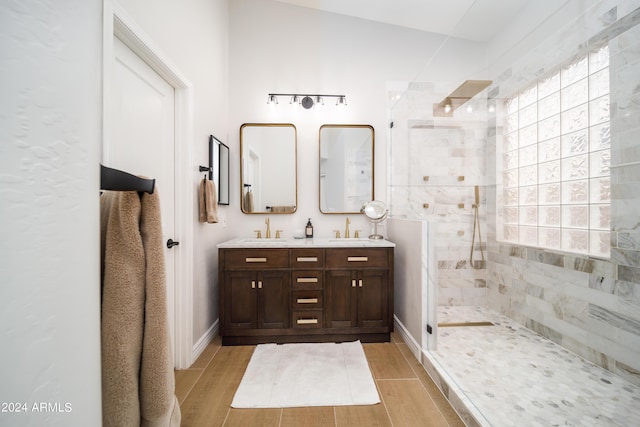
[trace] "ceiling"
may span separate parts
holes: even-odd
[[[528,0],[276,0],[285,3],[390,24],[467,39],[480,42],[486,42],[490,40],[522,10],[526,4]]]

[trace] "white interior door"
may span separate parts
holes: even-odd
[[[156,190],[160,198],[162,223],[163,241],[175,238],[175,178],[174,174],[175,130],[175,89],[114,35],[111,91],[110,126],[110,139],[105,145],[105,165],[131,173],[156,179]],[[176,252],[181,249],[179,245],[169,249],[165,247],[167,305],[172,349],[175,349],[175,337],[175,272]]]

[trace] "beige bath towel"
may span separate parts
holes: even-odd
[[[295,212],[296,208],[295,206],[272,206],[271,210],[273,214],[274,213],[291,213]]]
[[[212,181],[205,178],[201,181],[199,193],[199,222],[218,223],[217,200],[217,195],[214,181]]]
[[[101,195],[101,219],[102,279],[102,392],[103,426],[179,426],[181,417],[179,405],[175,395],[175,385],[167,315],[165,271],[159,200],[157,192],[140,196],[135,192],[108,192]]]

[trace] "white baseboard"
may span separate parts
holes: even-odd
[[[197,359],[202,353],[207,346],[215,337],[218,333],[219,325],[219,319],[217,319],[212,325],[198,340],[193,347],[192,354],[192,361],[196,361]]]
[[[394,315],[394,325],[395,329],[402,337],[404,341],[414,356],[418,361],[422,362],[421,355],[422,353],[420,344],[416,341],[399,319]]]

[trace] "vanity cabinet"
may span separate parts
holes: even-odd
[[[393,327],[393,247],[350,248],[316,247],[312,248],[219,248],[220,299],[220,333],[224,345],[297,342],[349,341],[358,339],[364,342],[388,341]]]

